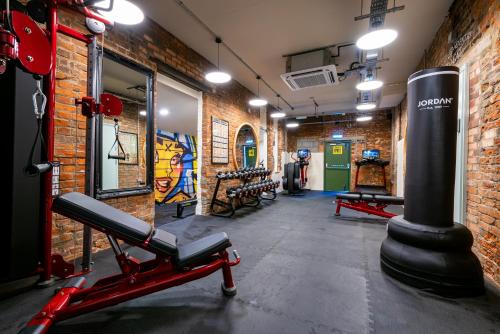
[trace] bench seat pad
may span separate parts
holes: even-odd
[[[131,215],[86,195],[76,192],[71,192],[58,197],[53,201],[52,210],[57,213],[85,224],[93,227],[103,232],[127,241],[143,242],[149,237],[152,231],[151,225]]]
[[[379,195],[374,195],[375,200],[381,202],[393,204],[398,205],[403,205],[404,203],[404,198],[400,197],[391,196]]]
[[[230,240],[225,232],[220,232],[208,236],[192,242],[188,244],[178,247],[178,251],[177,264],[180,267],[184,267],[192,265],[207,258],[209,256],[222,251],[231,246]]]
[[[353,200],[358,200],[361,198],[361,194],[357,193],[339,193],[335,196],[340,199]]]
[[[150,248],[158,252],[173,256],[177,256],[178,252],[177,245],[177,237],[169,232],[158,229],[155,230],[148,244]]]

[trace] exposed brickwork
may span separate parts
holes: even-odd
[[[423,57],[417,69],[448,65],[469,65],[469,113],[468,136],[467,180],[467,209],[466,224],[474,236],[473,249],[481,261],[485,274],[500,286],[500,256],[498,246],[500,223],[500,114],[500,35],[500,4],[493,0],[456,0],[450,8],[449,15],[444,21]],[[401,114],[396,107],[393,124],[394,138],[398,136],[400,123],[403,128],[402,137],[406,137],[406,99],[401,104]],[[453,51],[452,46],[448,41],[450,35],[453,41],[465,35],[463,45],[457,50]]]
[[[84,44],[59,34],[58,43],[56,126],[56,157],[63,164],[61,174],[61,192],[75,191],[84,192],[85,166],[85,119],[74,105],[74,99],[86,95],[87,85],[87,49]],[[150,57],[156,58],[198,81],[204,81],[203,76],[206,71],[214,67],[211,63],[191,49],[174,36],[149,19],[142,24],[132,27],[118,25],[108,32],[103,41],[100,37],[98,42],[108,49],[156,71],[156,64]],[[230,121],[230,149],[232,150],[235,130],[241,123],[246,122],[259,129],[259,111],[248,108],[247,100],[252,96],[251,92],[234,80],[230,84],[219,87],[214,86],[210,92],[204,93],[203,104],[203,134],[202,171],[201,180],[203,191],[201,199],[204,213],[208,212],[208,207],[215,181],[215,173],[219,170],[235,169],[231,153],[229,165],[211,165],[211,115]],[[82,225],[55,214],[53,228],[53,250],[69,259],[81,256]],[[154,217],[154,193],[107,200],[105,202],[134,215],[152,224]],[[83,16],[60,9],[60,22],[88,34],[84,24]],[[108,247],[105,237],[97,232],[94,236],[94,251]]]
[[[360,159],[362,155],[362,150],[367,149],[379,149],[381,152],[381,158],[385,160],[390,160],[392,155],[391,126],[390,111],[380,111],[373,114],[373,120],[363,123],[355,121],[352,114],[348,114],[344,116],[332,116],[324,117],[324,121],[329,123],[305,125],[301,125],[298,129],[289,129],[287,132],[287,152],[295,152],[297,149],[297,140],[300,138],[311,138],[319,141],[319,152],[324,152],[324,145],[325,141],[332,141],[332,135],[339,130],[343,132],[343,140],[351,140],[351,179],[350,190],[354,190],[356,169],[355,160]],[[367,167],[363,167],[360,171],[359,184],[382,184],[383,180],[379,169],[375,169]],[[391,169],[386,166],[387,187],[390,191]],[[339,123],[332,123],[336,121]]]

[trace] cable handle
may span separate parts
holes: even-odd
[[[35,77],[36,81],[36,88],[32,96],[33,110],[36,117],[39,120],[43,118],[47,101],[47,97],[46,96],[43,92],[41,88],[41,77],[36,76],[38,77]],[[37,97],[41,97],[42,101],[41,102],[41,107],[39,108]]]

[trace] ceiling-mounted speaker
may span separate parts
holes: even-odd
[[[89,18],[87,16],[86,21],[86,25],[89,30],[94,34],[101,34],[105,32],[106,28],[105,24],[95,19]]]

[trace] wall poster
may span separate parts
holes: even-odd
[[[212,164],[229,164],[229,122],[217,118],[212,115]]]

